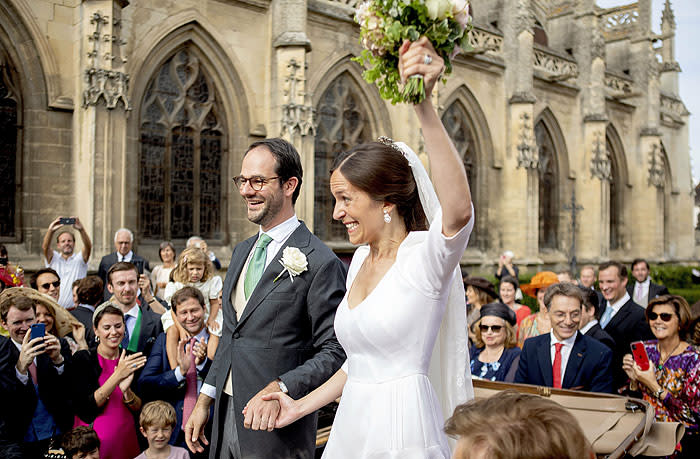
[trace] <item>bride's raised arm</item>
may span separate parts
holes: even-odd
[[[424,101],[414,107],[421,126],[427,153],[429,157],[432,181],[442,208],[442,231],[445,236],[452,236],[468,223],[472,216],[470,188],[462,162],[437,113],[431,102],[431,93],[444,68],[443,60],[436,52],[427,38],[421,37],[417,42],[405,42],[400,49],[399,70],[404,81],[412,75],[423,75],[426,97]]]

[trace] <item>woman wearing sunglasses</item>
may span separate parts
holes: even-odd
[[[516,335],[514,327],[516,323],[516,316],[512,309],[502,303],[488,303],[480,308],[480,317],[476,324],[475,344],[470,351],[471,360],[470,365],[473,377],[488,380],[513,382],[521,350],[516,345]]]
[[[630,389],[642,391],[644,399],[654,407],[657,421],[680,422],[685,426],[685,434],[680,443],[681,449],[672,457],[694,457],[700,449],[700,436],[699,432],[700,418],[700,356],[697,350],[683,339],[691,323],[690,307],[683,297],[675,295],[664,295],[651,301],[646,310],[646,318],[656,339],[644,342],[644,346],[649,359],[649,369],[643,371],[635,362],[630,353],[623,358],[623,368],[630,379]]]

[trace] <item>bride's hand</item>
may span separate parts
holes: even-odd
[[[299,402],[293,399],[286,394],[279,392],[275,392],[263,396],[262,399],[267,401],[272,400],[277,400],[280,404],[280,410],[275,425],[276,429],[284,427],[294,422],[303,416],[299,408]]]
[[[442,74],[444,70],[444,60],[437,53],[428,39],[423,35],[419,40],[412,42],[406,40],[401,46],[399,50],[399,70],[402,82],[405,83],[410,76],[415,75],[423,75],[426,100],[429,100],[433,89]],[[431,62],[426,64],[426,59]]]

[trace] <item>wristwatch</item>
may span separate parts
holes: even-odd
[[[279,386],[281,391],[285,394],[288,394],[288,389],[284,382],[280,379],[277,379],[277,382]]]

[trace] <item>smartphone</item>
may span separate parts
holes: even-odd
[[[59,223],[63,225],[71,225],[75,224],[76,220],[75,218],[60,218]]]
[[[45,324],[41,323],[36,323],[31,325],[30,337],[30,341],[36,338],[43,337],[45,336]]]
[[[643,343],[642,341],[635,341],[630,344],[632,351],[633,357],[636,364],[644,371],[648,370],[650,366],[649,359]]]
[[[144,264],[145,264],[144,260],[133,260],[133,262],[132,262],[136,267],[139,275],[144,274]]]

